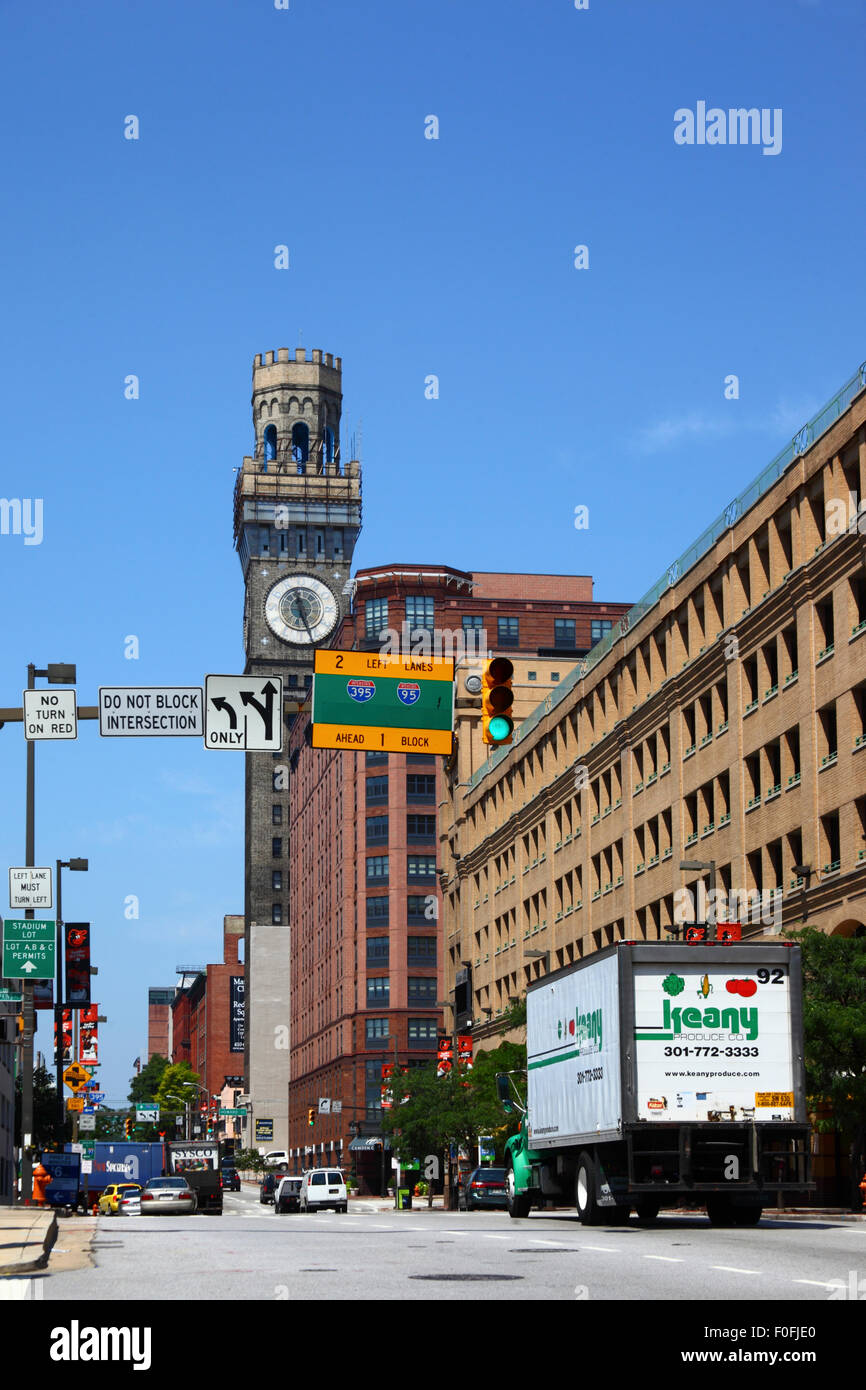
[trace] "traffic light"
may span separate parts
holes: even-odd
[[[130,1117],[127,1117],[125,1121],[125,1135],[128,1139],[131,1133],[132,1127],[132,1121]]]
[[[308,1109],[308,1126],[313,1127],[315,1122],[316,1107],[310,1106]]]
[[[514,670],[512,662],[504,657],[495,657],[485,662],[482,679],[482,740],[486,745],[503,746],[512,743],[514,723],[510,713],[513,704],[512,681]]]

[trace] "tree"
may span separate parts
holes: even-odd
[[[111,1142],[123,1139],[125,1135],[125,1120],[130,1112],[123,1110],[101,1107],[95,1115],[95,1129],[92,1136],[95,1140]],[[88,1137],[85,1133],[84,1138]]]
[[[149,1060],[138,1075],[131,1079],[130,1088],[128,1099],[134,1104],[138,1102],[154,1102],[164,1072],[170,1065],[168,1059],[158,1054],[154,1054]]]
[[[815,1126],[819,1132],[836,1132],[848,1143],[852,1178],[852,1206],[860,1208],[859,1181],[866,1164],[866,938],[831,936],[811,927],[791,934],[802,950],[803,972],[806,1090],[810,1107],[816,1107]],[[829,1107],[829,1114],[821,1114],[822,1104]]]
[[[62,1146],[66,1138],[65,1121],[61,1124],[55,1083],[52,1075],[43,1064],[33,1069],[33,1111],[32,1144],[35,1149]],[[15,1145],[21,1146],[21,1075],[15,1079]]]
[[[188,1103],[198,1112],[201,1094],[199,1088],[200,1078],[191,1068],[188,1062],[183,1062],[165,1066],[154,1099],[160,1109],[160,1127],[175,1125],[178,1116],[183,1116]]]

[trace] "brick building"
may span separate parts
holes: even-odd
[[[175,987],[151,987],[148,991],[148,1027],[147,1060],[156,1055],[169,1058],[171,1051],[171,1038],[172,1006],[175,996]]]
[[[843,936],[866,931],[866,717],[866,386],[865,366],[658,582],[653,589],[522,723],[511,746],[485,758],[477,700],[458,699],[458,754],[446,778],[440,836],[444,875],[445,997],[452,996],[460,971],[467,971],[475,1038],[494,1042],[510,1000],[547,969],[558,969],[625,937],[653,940],[676,934],[683,888],[709,890],[710,873],[680,870],[683,858],[715,863],[718,889],[735,896],[728,919],[749,919],[748,932],[778,934],[806,923]]]
[[[239,944],[244,934],[244,919],[242,915],[226,915],[223,926],[223,959],[221,963],[207,965],[204,970],[183,974],[172,1005],[172,1063],[187,1061],[199,1077],[209,1100],[218,1095],[222,1105],[233,1106],[243,1089],[242,1076],[244,1041],[244,981],[243,966],[239,959]],[[219,1133],[233,1134],[236,1128],[230,1120],[228,1126],[220,1124]]]
[[[437,810],[442,797],[441,758],[423,754],[355,753],[311,748],[308,710],[293,723],[289,743],[290,920],[292,924],[289,1116],[289,1145],[293,1169],[352,1160],[363,1190],[377,1190],[390,1173],[378,1141],[383,1063],[395,1060],[413,1067],[430,1061],[442,1023],[443,961],[438,919]],[[446,657],[466,646],[466,660],[508,650],[515,662],[515,710],[527,714],[542,693],[556,688],[577,660],[627,609],[627,604],[595,604],[589,577],[478,574],[442,567],[402,564],[361,570],[355,579],[352,608],[331,644],[342,650],[407,650],[426,639]],[[311,1129],[307,1114],[323,1097],[341,1101],[340,1114],[316,1114]],[[274,892],[282,888],[282,870],[274,867]],[[278,837],[273,847],[275,867],[284,848]],[[466,669],[457,664],[458,691]]]

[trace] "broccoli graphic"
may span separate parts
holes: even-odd
[[[683,978],[675,974],[671,973],[662,981],[662,987],[666,993],[672,996],[676,996],[684,990],[685,986],[685,982]]]

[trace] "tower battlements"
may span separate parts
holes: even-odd
[[[294,368],[300,365],[323,366],[341,375],[342,359],[319,349],[312,349],[309,357],[305,348],[299,347],[291,355],[289,349],[284,348],[255,355],[253,369],[254,384],[258,372],[274,367],[279,368],[285,364]]]

